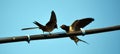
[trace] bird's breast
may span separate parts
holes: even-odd
[[[76,27],[74,27],[70,26],[69,28],[69,32],[80,31],[80,28]]]
[[[69,28],[69,32],[74,32],[75,30],[71,25]]]

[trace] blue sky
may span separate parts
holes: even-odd
[[[14,0],[0,0],[0,31],[0,37],[8,37],[25,35],[32,34],[42,34],[42,31],[37,29],[36,30],[22,31],[19,29],[26,27],[28,27],[37,26],[33,24],[33,21],[38,21],[42,24],[45,25],[48,20],[49,20],[51,11],[54,10],[57,16],[58,24],[58,26],[60,26],[63,24],[70,25],[76,20],[88,17],[92,17],[96,20],[90,24],[83,29],[88,29],[105,27],[109,26],[120,25],[120,14],[120,1],[118,0],[58,0],[60,1],[54,0]],[[71,40],[68,38],[53,39],[47,40],[41,40],[31,41],[30,45],[26,42],[18,42],[14,43],[0,44],[0,54],[120,54],[120,31],[114,31],[112,32],[101,33],[97,34],[87,35],[83,37],[78,37],[81,38],[81,39],[86,41],[91,44],[88,44],[90,45],[80,42],[78,44],[78,46]],[[52,33],[59,32],[65,32],[59,27],[59,29],[55,29]]]

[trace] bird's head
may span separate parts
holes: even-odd
[[[69,31],[69,26],[67,26],[63,24],[64,25],[60,26],[63,30],[68,31]]]

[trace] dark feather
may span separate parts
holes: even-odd
[[[92,18],[85,18],[83,19],[82,19],[74,21],[74,23],[70,26],[74,27],[83,28],[87,25],[93,21],[95,20]]]
[[[29,30],[38,28],[40,27],[30,27],[28,28],[24,28],[20,30]]]
[[[54,28],[58,28],[57,23]]]
[[[51,26],[56,24],[57,23],[56,16],[54,10],[53,12],[52,10],[51,15],[49,22],[45,25],[47,26]]]
[[[44,29],[42,28],[46,27],[36,21],[33,22],[33,23],[38,26],[39,26],[40,29]]]

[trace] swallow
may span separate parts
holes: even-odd
[[[95,20],[92,18],[86,18],[82,19],[76,20],[71,24],[73,25],[68,26],[63,24],[62,26],[59,26],[68,33],[74,32],[77,31],[81,31],[80,28],[83,28],[87,25],[93,21]],[[71,41],[72,39],[77,45],[78,41],[79,41],[89,44],[85,41],[80,39],[76,36],[70,36]]]
[[[33,22],[34,24],[38,26],[39,27],[35,27],[25,28],[21,29],[24,30],[35,29],[38,28],[40,29],[44,32],[42,33],[46,32],[49,32],[50,35],[50,31],[51,32],[56,28],[58,28],[57,23],[56,15],[54,11],[51,12],[51,13],[50,20],[45,24],[47,25],[43,25],[36,21]]]

